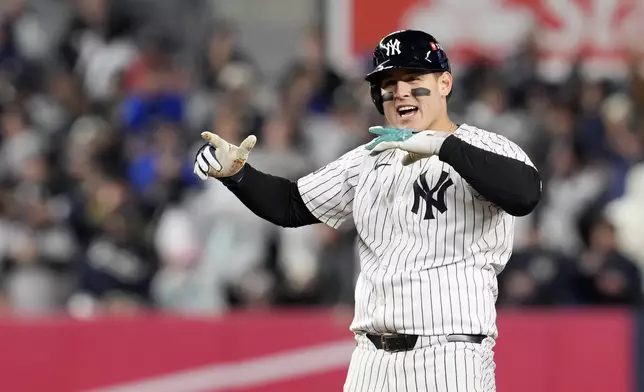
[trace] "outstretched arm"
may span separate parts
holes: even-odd
[[[362,147],[351,150],[336,160],[294,182],[285,179],[260,172],[245,162],[256,141],[255,136],[250,136],[238,146],[229,143],[212,133],[204,132],[201,136],[208,142],[198,151],[194,167],[195,174],[205,181],[210,177],[217,178],[248,208],[258,216],[270,222],[283,227],[298,227],[322,222],[336,229],[352,215],[354,196],[365,152]]]
[[[238,146],[232,145],[215,134],[205,132],[201,135],[208,143],[201,147],[195,160],[194,172],[204,181],[211,177],[218,179],[248,208],[259,217],[282,227],[298,227],[318,223],[318,219],[314,217],[306,206],[300,195],[297,183],[281,177],[274,176],[260,172],[246,163],[249,154],[256,142],[256,138],[251,135]]]
[[[299,192],[297,183],[284,178],[262,173],[246,163],[238,173],[231,177],[221,179],[222,183],[248,208],[258,216],[274,224],[284,227],[300,227],[320,222],[307,208]]]

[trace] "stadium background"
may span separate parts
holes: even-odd
[[[175,0],[4,0],[0,5],[0,381],[2,391],[340,391],[352,345],[350,323],[355,272],[354,231],[350,225],[336,232],[322,226],[291,230],[275,228],[250,214],[214,180],[201,185],[190,172],[202,129],[211,129],[233,143],[254,132],[260,140],[249,160],[262,170],[295,179],[371,138],[365,129],[382,121],[373,108],[361,78],[369,65],[369,53],[379,36],[404,26],[426,29],[437,35],[453,59],[457,81],[452,107],[454,119],[499,132],[525,148],[544,177],[544,197],[536,212],[517,221],[514,255],[500,278],[500,336],[497,353],[499,391],[549,392],[604,391],[643,391],[642,268],[644,261],[644,46],[641,39],[644,5],[641,0]]]

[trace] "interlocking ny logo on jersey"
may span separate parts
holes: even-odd
[[[414,196],[414,202],[411,211],[416,214],[418,213],[421,199],[425,201],[426,205],[426,210],[423,219],[435,219],[433,209],[436,208],[442,215],[447,209],[445,201],[445,193],[448,188],[454,184],[448,173],[443,170],[436,185],[430,190],[426,179],[427,172],[425,170],[420,176],[413,186]],[[436,198],[433,197],[437,193]]]
[[[386,50],[386,54],[387,56],[391,56],[395,54],[401,54],[400,46],[400,42],[398,39],[394,39],[389,41],[385,44],[383,45],[381,42],[380,47]]]

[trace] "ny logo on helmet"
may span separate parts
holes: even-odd
[[[389,41],[384,45],[383,46],[382,41],[379,46],[383,49],[386,50],[386,54],[387,56],[391,56],[395,54],[401,54],[400,46],[400,42],[398,39],[394,39]]]

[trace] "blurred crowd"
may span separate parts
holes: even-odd
[[[325,60],[322,30],[314,27],[302,31],[300,52],[278,78],[264,78],[258,61],[239,44],[234,24],[212,20],[207,38],[187,57],[179,37],[140,14],[113,7],[108,0],[69,1],[70,16],[56,42],[23,0],[9,0],[0,8],[0,69],[0,309],[8,314],[35,315],[65,311],[82,318],[101,312],[133,312],[150,309],[187,313],[214,314],[237,308],[301,305],[314,306],[352,305],[356,271],[355,231],[350,223],[335,231],[320,224],[298,229],[280,229],[256,217],[216,180],[201,183],[192,173],[194,154],[202,143],[199,132],[209,129],[234,144],[253,133],[259,140],[248,161],[262,171],[296,180],[372,138],[366,128],[384,121],[373,108],[363,79],[343,75]],[[500,280],[499,306],[580,305],[638,305],[642,301],[644,246],[644,117],[638,116],[644,107],[644,60],[634,54],[630,76],[626,81],[590,81],[576,71],[563,83],[552,84],[540,79],[536,68],[538,47],[530,39],[501,65],[482,57],[459,74],[451,104],[453,119],[498,132],[524,147],[542,174],[545,192],[536,212],[517,221],[514,253]]]

